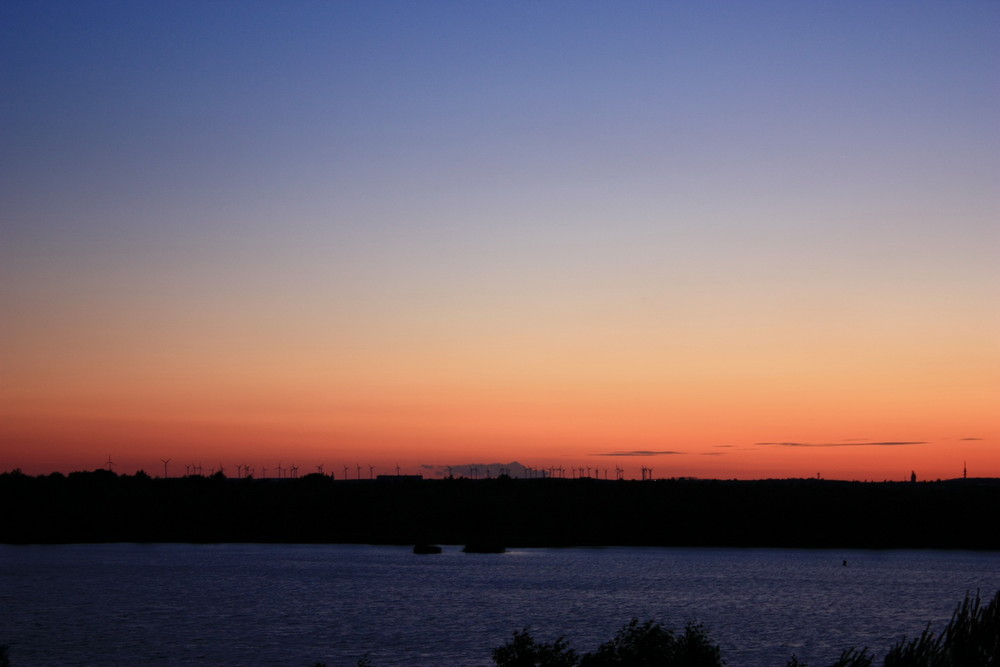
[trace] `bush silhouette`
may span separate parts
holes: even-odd
[[[562,637],[550,644],[538,643],[530,635],[527,629],[515,633],[512,641],[492,651],[494,663],[500,667],[719,667],[723,664],[718,646],[712,643],[702,626],[688,623],[683,634],[679,635],[652,620],[641,622],[634,618],[618,631],[613,639],[601,645],[596,652],[584,654],[579,658]]]
[[[579,664],[579,660],[566,641],[561,637],[548,644],[538,642],[525,630],[513,632],[513,639],[508,643],[493,650],[493,662],[500,667],[574,667]]]
[[[640,624],[637,618],[633,618],[627,625],[620,629],[613,639],[601,645],[596,653],[587,655],[581,663],[589,667],[609,667],[615,665],[633,665],[637,667],[645,667],[664,663],[667,656],[672,656],[675,651],[676,639],[673,632],[650,620]]]

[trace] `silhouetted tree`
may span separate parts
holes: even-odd
[[[579,664],[579,660],[575,653],[561,636],[552,643],[539,643],[532,638],[527,629],[513,632],[513,638],[511,642],[493,650],[493,662],[500,667],[574,667]]]
[[[702,626],[689,623],[682,635],[677,636],[670,630],[651,620],[640,623],[635,617],[619,631],[613,639],[600,646],[596,653],[584,655],[580,667],[604,667],[623,666],[646,667],[715,667],[723,664],[719,647],[711,642]]]
[[[651,620],[641,623],[634,617],[627,625],[620,629],[613,639],[601,645],[595,653],[588,653],[579,658],[562,637],[550,644],[536,642],[526,629],[515,633],[512,642],[493,650],[493,661],[499,667],[718,667],[723,664],[719,647],[711,642],[701,625],[688,624],[680,636]]]

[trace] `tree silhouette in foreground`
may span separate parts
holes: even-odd
[[[536,642],[527,630],[515,631],[513,641],[493,650],[493,661],[499,667],[615,667],[619,666],[642,667],[721,667],[723,663],[719,647],[712,643],[702,626],[688,623],[683,634],[679,635],[652,620],[641,622],[634,618],[619,631],[613,639],[601,645],[595,653],[588,653],[578,657],[565,639],[561,637],[549,644]]]
[[[514,631],[512,641],[493,650],[493,662],[500,667],[573,667],[579,664],[579,659],[573,649],[569,648],[568,643],[561,637],[550,643],[538,643],[526,629],[520,631]]]

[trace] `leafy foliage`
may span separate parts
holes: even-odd
[[[614,638],[599,647],[596,653],[585,655],[581,663],[586,667],[603,667],[615,665],[633,665],[637,667],[643,667],[662,664],[674,655],[677,642],[673,632],[650,620],[640,624],[637,618],[633,618],[627,625],[620,629]]]
[[[494,650],[493,661],[499,667],[683,667],[721,667],[722,663],[719,647],[712,643],[701,625],[688,624],[681,636],[651,620],[641,622],[634,618],[618,631],[613,639],[603,644],[593,653],[588,653],[578,658],[565,640],[561,637],[551,644],[538,643],[530,635],[527,629],[515,633],[512,641]]]
[[[513,638],[511,642],[493,650],[493,660],[496,665],[503,667],[575,667],[579,661],[573,649],[569,648],[568,643],[561,637],[550,643],[539,643],[525,630],[513,632]]]

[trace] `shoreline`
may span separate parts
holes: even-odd
[[[229,479],[221,476],[159,479],[140,474],[131,476],[99,471],[35,477],[14,473],[0,473],[0,503],[11,510],[0,516],[0,544],[148,543],[239,543],[400,545],[489,543],[511,548],[550,548],[620,546],[834,549],[924,549],[1000,551],[1000,537],[981,518],[1000,515],[1000,479],[964,479],[929,482],[849,482],[808,479],[743,481],[675,479],[661,480],[532,479],[338,480],[316,474],[290,480]]]

